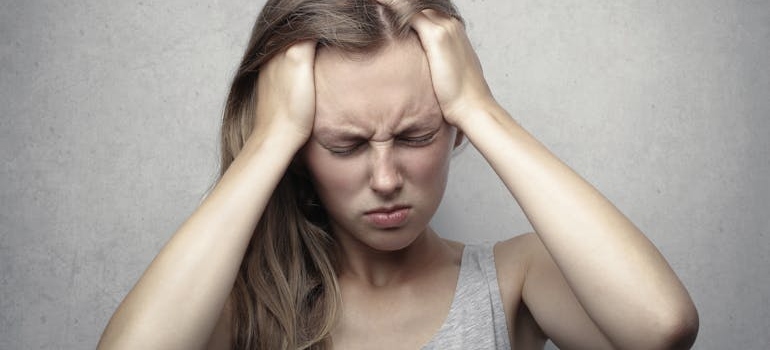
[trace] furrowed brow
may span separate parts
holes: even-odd
[[[344,129],[324,128],[320,128],[315,130],[314,137],[319,140],[330,142],[333,141],[352,141],[359,140],[365,137],[362,133],[352,130]]]
[[[401,134],[415,132],[427,131],[431,131],[440,128],[443,122],[443,118],[439,112],[437,115],[432,114],[427,114],[420,117],[414,118],[403,126],[399,132]]]

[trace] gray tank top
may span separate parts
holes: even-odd
[[[438,332],[429,343],[424,346],[422,350],[473,349],[510,349],[510,344],[505,315],[498,284],[493,252],[493,243],[482,245],[466,245],[463,252],[459,276],[455,293],[448,316]]]

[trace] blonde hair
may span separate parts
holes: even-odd
[[[340,294],[336,274],[336,248],[323,207],[318,202],[310,180],[295,161],[282,177],[257,225],[239,271],[230,299],[233,329],[233,346],[237,349],[330,349],[330,334],[337,320],[340,307]],[[398,6],[384,5],[374,0],[269,0],[257,18],[247,48],[233,80],[224,111],[221,133],[221,175],[226,171],[251,133],[256,109],[257,83],[260,67],[277,53],[302,40],[315,40],[320,48],[329,48],[354,53],[374,53],[390,40],[401,40],[410,33],[409,20],[414,14],[425,9],[431,9],[461,19],[449,0],[400,0]]]

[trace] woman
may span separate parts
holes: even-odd
[[[562,348],[688,348],[697,333],[697,313],[685,288],[654,246],[614,206],[521,128],[493,98],[455,8],[446,0],[376,2],[372,0],[270,0],[261,12],[228,99],[222,132],[222,175],[216,187],[161,251],[113,316],[100,341],[100,348],[162,349],[221,348],[295,349],[541,348],[548,337]],[[443,195],[451,152],[466,137],[485,157],[519,203],[536,231],[490,246],[468,246],[440,238],[428,225]]]

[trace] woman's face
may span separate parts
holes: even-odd
[[[329,216],[334,234],[345,244],[361,244],[380,251],[391,251],[405,248],[424,232],[442,197],[446,184],[449,162],[456,135],[455,129],[445,122],[433,91],[427,59],[416,36],[406,40],[395,42],[376,54],[355,58],[327,49],[320,49],[315,62],[316,112],[313,133],[303,152],[305,162],[313,178],[316,190]]]

